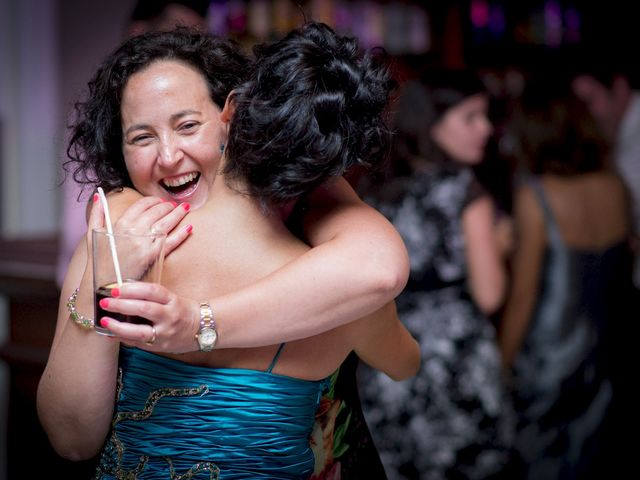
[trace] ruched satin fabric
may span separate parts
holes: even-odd
[[[213,471],[217,466],[220,479],[307,479],[313,471],[314,458],[308,442],[319,400],[328,380],[310,381],[255,370],[199,367],[132,348],[122,348],[120,362],[122,377],[112,435],[103,452],[98,477],[106,479],[135,472],[134,478],[145,479],[178,478],[190,470],[196,474],[187,478],[218,478]]]

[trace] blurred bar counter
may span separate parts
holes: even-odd
[[[70,462],[62,459],[53,451],[37,417],[36,404],[37,385],[46,363],[55,329],[59,298],[59,290],[55,282],[58,242],[56,237],[0,239],[0,294],[6,298],[8,330],[4,343],[0,347],[0,358],[9,368],[7,433],[7,479],[25,478],[25,474],[32,473],[40,468],[48,477],[73,479],[90,478],[94,467],[94,462]]]

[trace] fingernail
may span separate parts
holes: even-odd
[[[190,209],[190,204],[188,203],[183,203],[181,204],[184,210],[188,212]]]
[[[108,308],[109,300],[106,298],[104,298],[99,301],[99,303],[100,307],[104,308]]]
[[[93,202],[96,203],[98,201],[99,197],[100,196],[96,193],[94,193],[93,198]]]
[[[190,234],[192,232],[193,228],[194,227],[190,224],[185,227],[188,234]]]
[[[177,203],[175,201],[171,201],[171,203],[174,208],[177,207]]]
[[[114,297],[118,297],[120,296],[120,292],[119,288],[113,288],[111,291],[111,296]]]
[[[100,321],[101,326],[105,328],[108,328],[109,321],[105,318],[102,318]]]

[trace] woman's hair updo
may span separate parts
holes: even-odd
[[[308,193],[330,176],[341,175],[354,165],[371,165],[379,161],[386,152],[390,134],[383,117],[390,93],[395,84],[383,62],[383,51],[361,52],[355,39],[339,36],[325,24],[312,22],[304,25],[273,44],[256,47],[254,51],[256,58],[247,81],[235,91],[235,112],[226,149],[227,161],[224,171],[229,179],[244,179],[248,194],[258,198],[266,205],[284,204]]]

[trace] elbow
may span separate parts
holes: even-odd
[[[497,296],[492,297],[488,297],[475,299],[476,304],[483,314],[487,316],[492,316],[498,312],[502,305],[502,298]]]
[[[49,408],[49,404],[38,395],[37,402],[37,411],[39,420],[44,431],[47,435],[51,446],[58,455],[66,459],[74,462],[92,459],[97,455],[102,447],[104,440],[103,436],[95,435],[95,431],[88,434],[86,429],[81,428],[76,419],[65,418],[65,416],[59,412],[53,411]]]
[[[479,291],[472,291],[472,297],[474,302],[481,311],[481,312],[487,316],[491,316],[497,313],[501,309],[504,304],[505,296],[505,286],[501,286],[496,288],[486,289]]]
[[[48,436],[50,444],[56,453],[63,458],[75,462],[93,459],[100,451],[103,442],[97,443],[87,439],[86,435],[81,435],[68,430],[63,433],[46,426],[43,421],[43,426]],[[60,429],[59,424],[56,429]]]
[[[385,298],[388,301],[395,299],[403,290],[408,280],[408,268],[405,270],[402,265],[394,265],[394,266],[379,274],[376,278],[376,288]]]
[[[402,291],[406,285],[409,277],[410,269],[409,258],[405,248],[398,252],[391,252],[387,255],[379,256],[374,264],[376,266],[370,277],[374,283],[374,288],[384,296],[386,301],[390,301],[397,297]]]
[[[87,449],[85,445],[81,444],[72,445],[66,444],[56,444],[50,439],[52,447],[53,447],[57,454],[63,458],[73,462],[77,462],[89,460],[95,457],[99,453],[99,449]]]
[[[98,454],[102,446],[102,442],[97,444],[78,432],[70,428],[63,428],[60,422],[55,422],[54,426],[41,418],[42,427],[47,434],[51,446],[58,455],[63,458],[71,461],[76,462],[92,459]]]

